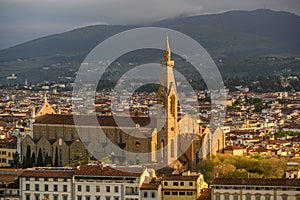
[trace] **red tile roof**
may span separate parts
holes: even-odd
[[[288,179],[280,178],[282,179],[275,178],[275,179],[255,178],[217,178],[215,179],[214,179],[211,185],[240,185],[259,186],[300,186],[300,179]]]
[[[158,190],[158,189],[160,185],[159,181],[155,181],[157,180],[154,178],[153,178],[150,183],[142,183],[142,185],[140,187],[141,190]]]
[[[76,122],[81,123],[77,125],[90,126],[115,126],[135,127],[137,122],[141,126],[139,127],[143,127],[147,126],[152,127],[156,127],[156,120],[151,120],[151,118],[149,117],[126,117],[118,116],[120,117],[108,116],[97,116],[97,120],[95,120],[95,116],[89,115],[76,115]],[[73,115],[72,115],[47,114],[49,115],[44,115],[36,118],[34,125],[35,124],[58,124],[71,125],[75,125],[73,117]]]
[[[26,170],[19,176],[22,177],[31,177],[48,178],[72,178],[73,175],[75,171],[74,170],[66,169],[65,170],[61,169],[62,170],[56,169],[29,169],[31,170]]]
[[[17,145],[17,138],[12,136],[12,137],[7,138],[3,139],[0,139],[0,143],[4,144],[8,144]]]
[[[162,180],[162,181],[167,180],[172,180],[187,181],[195,181],[199,178],[200,174],[196,175],[193,174],[189,176],[185,176],[178,174],[179,175],[175,174],[177,175],[168,175],[163,177]]]
[[[211,200],[211,189],[209,188],[204,188],[206,189],[202,189],[202,191],[200,192],[202,192],[200,196],[197,200]]]
[[[128,166],[126,169],[121,167],[114,167],[114,168],[101,165],[87,165],[85,166],[81,166],[77,168],[75,172],[75,176],[114,176],[123,177],[127,176],[134,177],[139,177],[143,172],[145,168],[137,168],[131,167],[131,171]],[[124,171],[119,171],[122,170]]]

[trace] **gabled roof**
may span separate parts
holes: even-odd
[[[95,116],[91,115],[76,115],[76,121],[77,125],[86,126],[99,126],[119,127],[117,126],[126,127],[136,127],[136,123],[137,123],[141,126],[139,127],[144,127],[146,126],[150,128],[152,128],[156,127],[156,120],[152,118],[148,117],[127,117],[119,116],[121,117],[107,116],[97,116],[97,121],[95,121]],[[51,114],[52,115],[47,114],[36,118],[34,125],[35,124],[52,124],[71,125],[75,125],[73,115],[69,115]]]
[[[46,95],[44,98],[44,103],[41,108],[37,111],[36,116],[37,117],[47,114],[56,114],[56,113],[51,106],[47,100]]]

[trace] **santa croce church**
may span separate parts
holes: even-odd
[[[26,151],[29,145],[32,153],[36,155],[41,151],[43,156],[47,155],[51,157],[53,161],[58,160],[58,166],[66,166],[71,164],[71,160],[78,154],[85,155],[91,155],[96,158],[110,157],[113,163],[123,165],[133,165],[147,163],[166,163],[170,164],[176,161],[182,163],[185,167],[193,170],[199,161],[205,158],[222,152],[225,146],[225,135],[219,127],[212,131],[209,127],[205,127],[200,124],[188,114],[182,116],[178,114],[178,97],[176,88],[176,84],[173,72],[174,62],[171,58],[171,52],[169,46],[169,42],[167,37],[163,60],[161,62],[162,70],[157,97],[157,104],[164,108],[164,115],[158,109],[156,118],[144,116],[137,117],[109,116],[97,116],[98,125],[92,124],[92,116],[88,115],[75,116],[80,119],[80,123],[79,128],[75,123],[72,115],[57,114],[45,97],[44,103],[41,107],[32,117],[31,122],[31,134],[24,138],[21,144],[21,150],[22,158],[26,157]],[[99,125],[106,136],[98,139]],[[97,148],[90,148],[94,142],[97,142]],[[118,146],[119,152],[115,151]],[[219,136],[217,138],[211,135]]]

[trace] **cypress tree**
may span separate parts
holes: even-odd
[[[48,155],[48,152],[45,157],[44,164],[44,166],[52,166],[52,160],[51,156]]]
[[[58,149],[56,146],[55,155],[54,167],[58,167],[59,166],[58,161]]]
[[[26,153],[25,162],[24,168],[25,166],[25,168],[29,168],[32,167],[31,158],[31,149],[30,145],[27,145]]]
[[[49,157],[49,164],[52,168],[53,164],[52,157],[50,155]]]
[[[19,159],[19,152],[18,154],[17,150],[15,154],[13,154],[13,159],[10,164],[11,164],[11,167],[19,168],[20,164]]]
[[[44,166],[42,152],[41,153],[41,148],[39,148],[39,150],[37,160],[37,166],[40,167]]]
[[[34,152],[32,154],[31,161],[31,165],[34,166],[35,166],[36,162],[36,156]]]
[[[23,156],[22,164],[22,168],[26,168],[26,165],[25,167],[26,163],[26,158],[27,157]]]

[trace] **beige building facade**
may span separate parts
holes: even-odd
[[[10,138],[6,138],[0,139],[0,167],[10,167],[12,162],[13,162],[15,154],[16,154],[17,150],[17,138],[13,137],[8,137]]]
[[[194,200],[200,197],[202,193],[203,189],[207,188],[208,186],[206,182],[205,182],[202,174],[192,174],[188,172],[186,173],[181,174],[183,175],[170,175],[162,178],[162,183],[161,181],[162,189],[162,199],[165,200]]]
[[[213,181],[210,187],[211,187],[211,195],[213,200],[300,200],[300,179],[274,179],[252,178],[247,179],[231,178],[218,178]]]
[[[131,165],[143,163],[164,163],[171,164],[177,160],[181,161],[187,169],[194,169],[200,160],[217,153],[223,152],[225,145],[225,135],[220,129],[212,130],[208,128],[202,128],[191,116],[187,115],[179,117],[178,112],[178,99],[175,80],[173,72],[174,62],[171,58],[171,53],[168,40],[167,38],[164,54],[164,58],[161,62],[162,67],[161,80],[161,86],[158,91],[158,102],[162,107],[158,110],[156,118],[144,117],[127,117],[97,116],[97,124],[93,123],[94,117],[88,115],[76,117],[80,123],[75,125],[74,120],[72,115],[67,115],[55,114],[54,110],[49,108],[49,104],[47,99],[35,118],[32,121],[32,134],[23,140],[21,149],[23,158],[26,153],[27,146],[30,145],[32,151],[36,156],[41,148],[44,157],[47,154],[52,157],[53,162],[58,155],[59,166],[68,166],[76,154],[87,155],[89,154],[98,159],[109,156],[113,163],[125,165]],[[101,130],[104,134],[99,134]]]

